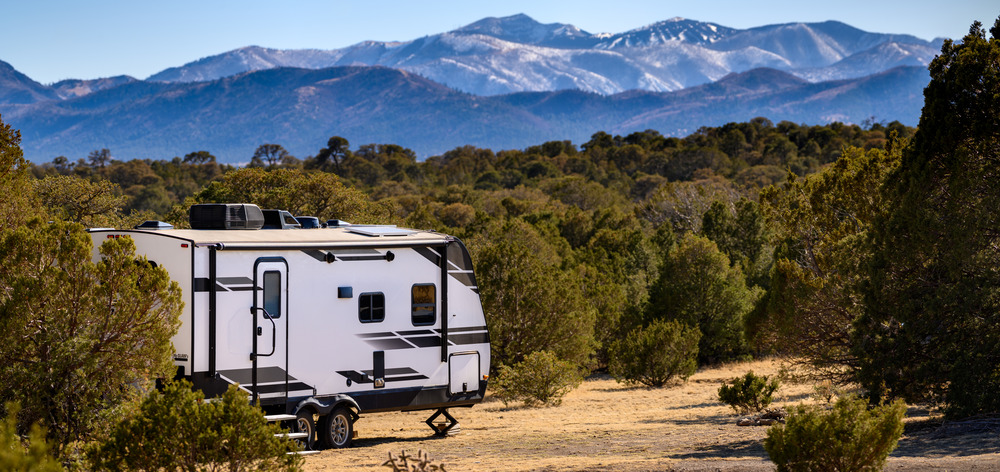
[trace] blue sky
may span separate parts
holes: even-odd
[[[926,39],[963,36],[975,19],[990,27],[1000,13],[996,0],[912,0],[902,1],[842,0],[826,2],[775,0],[577,0],[573,1],[517,0],[490,1],[462,0],[423,1],[417,0],[286,0],[281,2],[250,0],[175,0],[159,2],[128,0],[19,0],[0,3],[0,58],[38,82],[49,83],[68,78],[95,78],[126,74],[143,79],[161,70],[248,45],[286,49],[301,48],[334,49],[366,40],[407,40],[454,29],[486,17],[524,13],[543,23],[568,23],[590,32],[621,32],[677,16],[739,28],[779,23],[838,20],[867,31],[910,34]]]

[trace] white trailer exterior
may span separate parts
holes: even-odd
[[[318,229],[263,230],[139,229],[131,230],[91,229],[96,249],[105,239],[129,236],[135,241],[137,253],[165,269],[182,288],[184,304],[180,330],[173,339],[178,377],[186,378],[211,398],[236,383],[272,414],[297,415],[296,428],[313,434],[313,419],[319,417],[318,437],[329,448],[349,445],[355,421],[360,413],[399,410],[437,409],[454,422],[444,408],[474,405],[484,398],[490,365],[489,337],[469,254],[461,242],[445,234],[377,226],[349,226]]]

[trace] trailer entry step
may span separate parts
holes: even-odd
[[[301,450],[303,451],[291,452],[286,453],[286,455],[312,455],[321,453],[323,451],[315,450]]]
[[[266,415],[265,418],[268,422],[291,421],[296,419],[296,415],[284,414],[280,414],[276,415]]]

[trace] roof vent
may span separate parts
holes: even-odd
[[[142,229],[159,230],[174,229],[173,225],[162,221],[154,220],[147,220],[142,223],[134,227],[134,229]]]
[[[189,214],[189,221],[192,229],[260,229],[264,223],[263,214],[258,206],[251,204],[198,204],[190,207]]]

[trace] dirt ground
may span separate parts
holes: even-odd
[[[660,389],[624,386],[607,377],[589,379],[567,396],[559,407],[531,409],[505,405],[489,397],[476,407],[449,410],[460,422],[461,432],[445,438],[434,437],[424,421],[432,412],[387,413],[364,415],[355,425],[358,435],[350,449],[324,451],[306,458],[306,471],[359,470],[391,470],[381,466],[391,454],[426,452],[436,464],[444,464],[448,471],[575,471],[598,470],[631,471],[766,471],[775,470],[762,446],[767,427],[738,427],[733,409],[715,400],[720,383],[751,370],[758,374],[777,375],[780,365],[776,361],[755,361],[699,371],[685,383]],[[904,433],[885,470],[1000,470],[1000,431],[995,427],[942,423],[939,413],[915,407],[909,409]],[[778,390],[774,406],[789,406],[803,402],[814,402],[812,385],[786,383]]]

